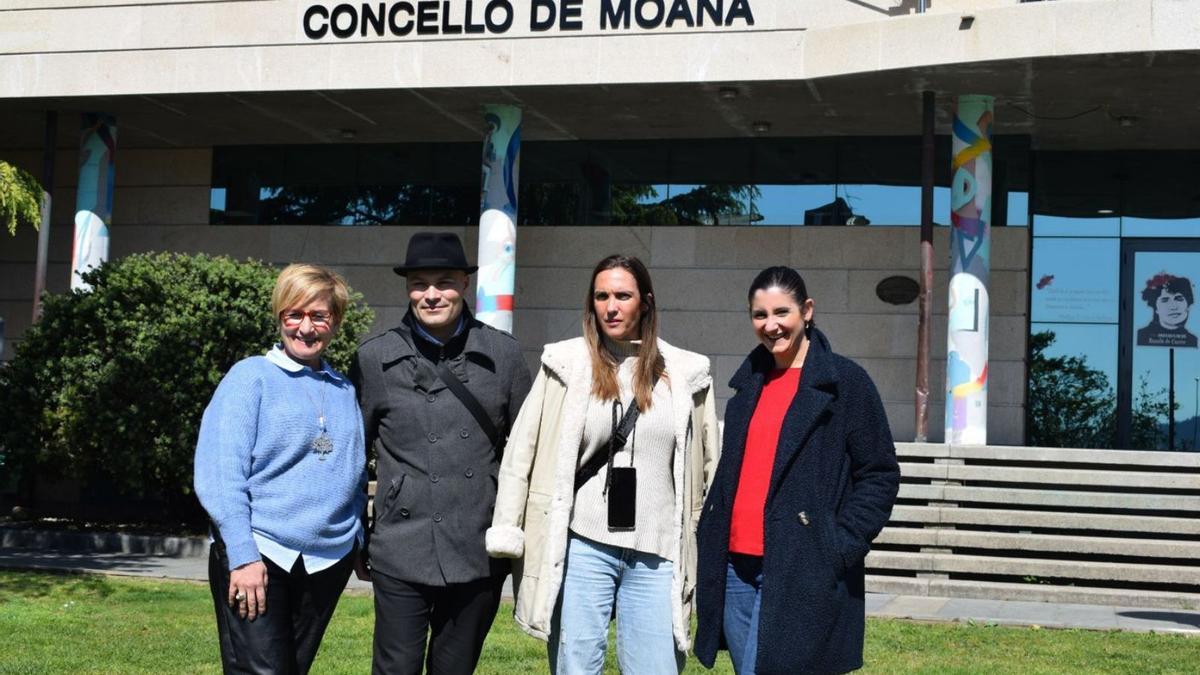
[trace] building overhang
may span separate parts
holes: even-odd
[[[460,87],[139,94],[0,99],[0,147],[33,149],[41,144],[44,111],[60,112],[60,143],[71,145],[79,123],[71,113],[100,111],[117,116],[123,148],[184,147],[260,144],[381,143],[478,140],[482,135],[481,106],[487,103],[512,103],[524,109],[523,138],[531,140],[849,136],[899,136],[919,134],[922,90],[934,91],[938,97],[938,133],[949,134],[953,96],[977,92],[997,97],[995,134],[1028,135],[1034,148],[1050,150],[1171,149],[1194,147],[1200,135],[1200,119],[1193,91],[1186,86],[1200,70],[1200,50],[1028,58],[889,70],[803,80],[731,80],[706,82],[506,85]]]

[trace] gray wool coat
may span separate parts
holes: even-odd
[[[478,322],[466,310],[466,329],[441,348],[414,334],[411,311],[402,324],[361,344],[349,374],[356,388],[364,418],[366,444],[378,448],[375,523],[368,540],[371,568],[398,580],[433,586],[468,582],[507,572],[506,562],[490,559],[485,548],[485,533],[492,519],[502,447],[495,448],[470,412],[437,375],[436,360],[447,359],[450,368],[487,411],[501,436],[501,446],[531,386],[531,377],[516,340],[509,334]]]

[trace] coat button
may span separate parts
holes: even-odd
[[[809,517],[805,511],[800,511],[797,516],[800,523],[805,526],[808,526],[810,523]]]
[[[472,478],[474,475],[473,469],[467,468],[464,473],[465,477],[470,478]]]
[[[434,483],[435,483],[439,482],[440,478],[438,474],[437,473],[433,473],[431,474],[430,475],[430,480]]]
[[[437,442],[438,438],[437,434],[432,432],[430,432],[427,436],[429,442],[433,443]]]
[[[437,395],[431,393],[426,396],[426,401],[430,403],[434,403],[437,399]]]
[[[470,436],[469,431],[465,428],[464,428],[460,430],[460,437],[464,439],[468,438]]]
[[[436,522],[441,522],[443,519],[443,515],[439,512],[435,512],[433,515],[433,520]]]
[[[410,515],[410,511],[406,508],[401,508],[399,511],[399,515],[403,518],[408,518]]]

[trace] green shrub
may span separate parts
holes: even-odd
[[[0,445],[8,451],[4,470],[37,470],[40,474],[88,479],[103,476],[125,495],[158,497],[180,504],[191,493],[193,453],[203,410],[226,371],[239,359],[263,352],[279,338],[278,324],[270,314],[270,296],[278,270],[255,261],[240,262],[222,257],[162,253],[131,255],[83,275],[94,290],[45,296],[43,319],[27,331],[8,367],[0,368]],[[354,293],[340,333],[324,355],[335,368],[345,372],[359,340],[372,323],[373,314]]]
[[[37,180],[28,172],[4,161],[0,160],[0,222],[4,223],[10,235],[15,235],[18,223],[24,221],[38,229],[41,223],[41,206],[43,191]]]

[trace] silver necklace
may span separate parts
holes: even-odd
[[[302,387],[306,396],[318,411],[318,421],[319,433],[315,439],[311,443],[312,452],[318,456],[319,461],[325,461],[327,456],[333,451],[334,445],[331,437],[327,434],[326,421],[323,410],[325,391],[323,376],[318,374],[321,393],[321,400],[319,406],[306,389]]]

